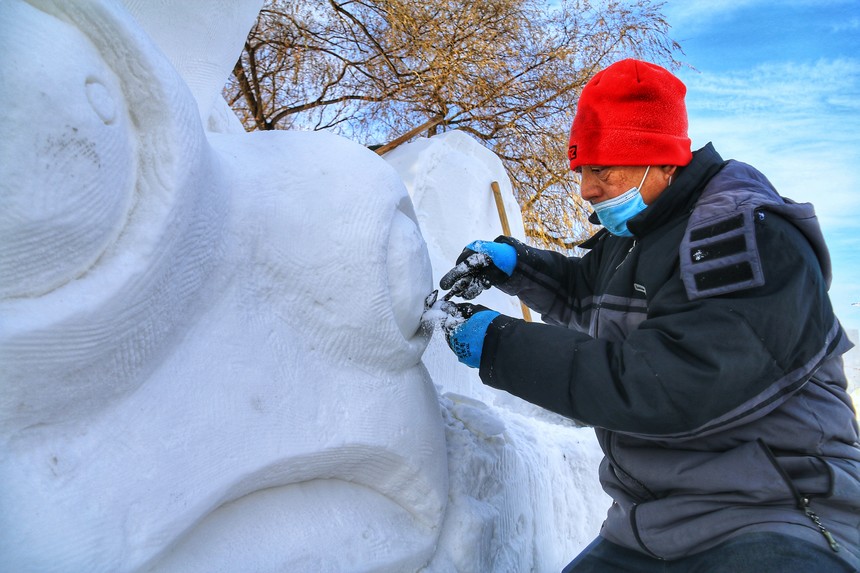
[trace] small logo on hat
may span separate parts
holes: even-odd
[[[568,149],[568,160],[572,160],[576,159],[577,155],[577,145],[570,145]]]

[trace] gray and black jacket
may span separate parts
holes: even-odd
[[[532,248],[504,236],[497,239],[518,249],[514,275],[498,288],[516,296],[541,315],[545,325],[499,316],[488,327],[479,372],[483,382],[595,428],[605,456],[599,471],[603,487],[614,501],[600,535],[618,544],[668,560],[702,551],[746,531],[772,531],[793,535],[832,549],[857,568],[860,551],[860,452],[855,414],[847,393],[841,355],[851,347],[832,310],[827,292],[830,278],[829,256],[811,205],[796,204],[779,196],[763,175],[744,163],[722,160],[710,144],[694,154],[694,159],[650,206],[627,223],[635,238],[615,237],[602,230],[583,245],[590,251],[580,258]]]

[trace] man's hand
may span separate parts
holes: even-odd
[[[484,241],[473,241],[463,250],[456,262],[456,266],[446,273],[440,281],[440,287],[445,290],[450,290],[449,296],[457,296],[469,300],[473,299],[486,289],[505,280],[512,275],[516,264],[516,250],[509,244]]]
[[[473,368],[478,368],[480,364],[484,338],[489,325],[500,313],[482,306],[469,303],[455,303],[443,300],[439,308],[447,315],[440,323],[449,346],[461,362]]]

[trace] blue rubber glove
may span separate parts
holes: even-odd
[[[502,282],[512,275],[516,265],[517,256],[515,248],[509,244],[487,241],[473,241],[463,250],[456,262],[456,266],[446,273],[440,281],[440,287],[445,290],[450,290],[449,296],[457,296],[467,299],[472,299],[479,295],[485,289]]]
[[[441,309],[450,316],[441,324],[449,346],[457,356],[459,361],[473,368],[479,368],[484,340],[489,325],[500,313],[482,306],[468,303],[458,303],[444,302]]]

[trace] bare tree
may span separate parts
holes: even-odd
[[[249,130],[298,128],[332,130],[365,144],[382,143],[436,116],[445,120],[427,130],[429,134],[456,128],[468,133],[500,156],[512,180],[529,237],[535,244],[569,250],[590,231],[575,179],[567,167],[566,150],[568,131],[581,88],[598,70],[630,54],[677,67],[678,45],[668,37],[668,26],[660,11],[662,4],[650,0],[589,2],[585,0],[563,0],[551,6],[543,0],[347,0],[305,1],[269,0],[251,33],[224,93]]]

